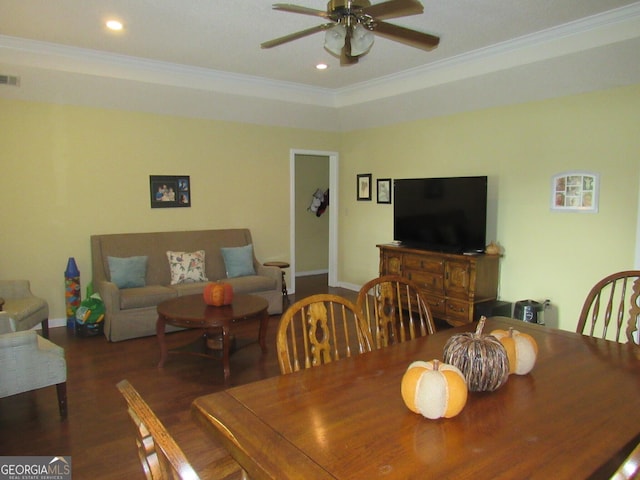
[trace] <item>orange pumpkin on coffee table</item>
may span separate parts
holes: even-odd
[[[233,289],[231,284],[224,282],[210,282],[205,287],[203,293],[204,300],[206,304],[214,306],[222,306],[231,304],[233,300]]]

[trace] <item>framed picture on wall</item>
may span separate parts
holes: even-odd
[[[551,194],[551,209],[555,211],[560,211],[590,213],[597,213],[599,200],[599,175],[593,172],[575,171],[558,173],[552,177]]]
[[[372,198],[372,189],[371,185],[372,179],[372,174],[357,174],[357,201],[370,201]]]
[[[191,202],[190,177],[183,175],[177,176],[153,175],[149,177],[150,179],[150,196],[151,208],[191,207]]]
[[[391,204],[391,179],[377,179],[377,203],[382,204]]]

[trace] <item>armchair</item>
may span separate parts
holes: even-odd
[[[5,312],[0,310],[0,335],[7,333],[11,333],[16,331],[15,321]]]
[[[64,350],[48,340],[43,338],[32,330],[1,334],[0,339],[0,398],[46,387],[56,384],[59,410],[62,418],[66,418],[67,412],[66,378],[67,374]],[[0,318],[0,322],[7,322],[9,317],[3,314]]]
[[[15,326],[15,331],[19,331],[28,330],[40,323],[42,327],[42,336],[48,339],[49,333],[49,328],[48,317],[49,313],[48,304],[44,299],[34,296],[30,289],[30,282],[27,280],[0,280],[0,298],[4,299],[4,304],[0,308],[4,311],[13,319]]]

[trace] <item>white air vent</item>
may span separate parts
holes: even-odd
[[[0,85],[17,86],[19,86],[19,77],[15,76],[8,75],[4,75],[0,74]]]

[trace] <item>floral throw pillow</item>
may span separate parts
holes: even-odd
[[[171,275],[171,285],[185,283],[204,282],[208,280],[205,274],[205,253],[203,249],[192,253],[186,252],[182,252],[166,251],[169,262]]]

